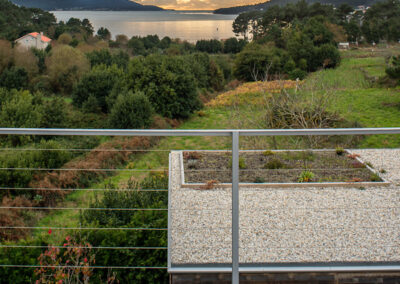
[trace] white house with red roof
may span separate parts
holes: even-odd
[[[14,41],[21,47],[29,49],[30,48],[44,49],[50,44],[51,40],[51,39],[43,35],[43,32],[37,33],[39,32],[32,32]]]

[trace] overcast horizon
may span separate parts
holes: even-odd
[[[136,2],[145,5],[155,5],[161,7],[165,9],[186,10],[214,10],[220,8],[253,4],[261,3],[267,1],[257,0],[133,0]]]

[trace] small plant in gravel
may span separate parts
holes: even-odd
[[[367,162],[365,163],[368,167],[373,168],[374,168],[372,164],[373,163]]]
[[[183,156],[184,156],[185,159],[190,160],[197,160],[201,159],[202,155],[198,152],[184,152]]]
[[[210,180],[206,182],[205,185],[201,186],[200,185],[200,189],[206,190],[210,190],[215,188],[219,183],[217,180]]]
[[[264,168],[267,169],[281,169],[285,168],[285,164],[281,161],[278,159],[273,159],[269,161],[265,164]]]
[[[272,151],[268,150],[266,151],[264,151],[263,154],[265,156],[272,156],[276,154]]]
[[[367,189],[364,187],[359,187],[359,190],[363,191]]]
[[[371,173],[370,180],[370,181],[374,182],[378,182],[382,181],[378,174],[374,173],[372,175]]]
[[[303,183],[311,182],[315,176],[311,171],[303,171],[300,175],[298,179],[298,182]]]
[[[240,157],[239,160],[239,169],[246,169],[247,167],[245,160],[243,157]],[[229,167],[232,168],[232,157],[230,158]]]
[[[384,169],[381,169],[380,172],[382,174],[384,174],[388,172]]]
[[[265,183],[265,182],[264,178],[260,177],[256,177],[254,181],[254,183]]]
[[[336,154],[339,156],[342,156],[345,152],[344,148],[340,147],[336,147],[335,152],[336,150]]]

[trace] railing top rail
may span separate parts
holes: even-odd
[[[68,136],[231,136],[233,132],[237,132],[242,136],[300,136],[323,135],[362,135],[385,134],[400,134],[400,127],[395,127],[391,128],[346,128],[324,129],[236,129],[186,130],[177,130],[173,129],[157,130],[152,129],[144,130],[128,130],[106,129],[55,129],[33,128],[0,128],[0,135],[40,135],[59,136],[63,135]]]

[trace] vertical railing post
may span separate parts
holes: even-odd
[[[233,131],[232,134],[232,284],[239,284],[239,131]]]

